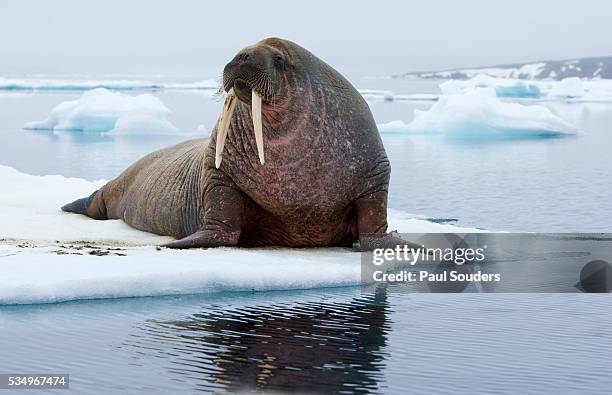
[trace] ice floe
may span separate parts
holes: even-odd
[[[402,120],[395,120],[387,123],[382,123],[377,125],[379,132],[384,134],[401,133],[406,133],[413,132],[413,130],[409,128],[409,124],[406,123]]]
[[[58,175],[36,176],[24,174],[10,167],[0,166],[0,183],[6,187],[0,188],[0,239],[33,240],[40,242],[67,242],[74,241],[97,242],[105,244],[143,245],[162,243],[171,239],[136,230],[121,221],[94,221],[84,216],[67,214],[60,211],[59,207],[78,198],[88,196],[107,182],[103,180],[93,182],[75,178],[68,178]]]
[[[130,114],[119,117],[116,122],[114,128],[109,131],[114,135],[137,135],[135,134],[150,135],[175,134],[179,132],[179,131],[169,120],[162,116],[152,116],[149,114],[137,114]]]
[[[305,250],[215,248],[217,249],[176,251],[168,250],[157,250],[153,247],[135,247],[116,249],[94,248],[87,246],[70,245],[33,247],[27,246],[22,248],[0,245],[0,304],[52,303],[72,300],[223,292],[283,290],[346,286],[360,284],[360,253],[338,248]]]
[[[404,94],[397,94],[392,91],[387,90],[359,89],[358,91],[366,101],[371,103],[382,102],[405,101],[434,101],[438,99],[440,95],[433,93],[426,93]]]
[[[576,77],[572,77],[564,79],[559,82],[553,84],[547,96],[553,98],[563,98],[567,99],[576,98],[581,98],[586,96],[592,92],[587,92],[585,85],[582,80]]]
[[[539,105],[526,105],[501,101],[492,90],[483,88],[462,93],[445,94],[427,111],[415,110],[414,119],[409,125],[399,121],[378,125],[380,133],[410,133],[443,134],[447,136],[467,138],[523,138],[568,135],[576,134],[578,130],[575,126],[555,115],[546,107]]]
[[[171,239],[132,229],[120,220],[98,221],[79,215],[63,213],[58,208],[65,203],[86,196],[104,184],[103,180],[94,182],[60,176],[34,176],[21,173],[9,167],[0,166],[0,183],[7,187],[0,189],[0,304],[48,303],[84,299],[168,295],[230,291],[261,291],[331,287],[360,284],[360,254],[354,250],[341,248],[297,249],[276,248],[256,249],[224,248],[180,251],[155,248],[160,244]],[[480,230],[433,223],[390,208],[389,213],[389,229],[410,233],[438,232],[469,233]]]
[[[442,95],[459,94],[481,89],[489,89],[494,91],[497,97],[508,100],[564,101],[573,102],[589,102],[612,101],[612,80],[593,79],[589,80],[571,77],[559,81],[545,80],[527,80],[515,78],[504,78],[494,77],[484,74],[478,74],[468,80],[452,79],[442,82],[439,87],[441,94],[432,93],[412,94],[399,94],[386,90],[362,89],[358,90],[368,102],[421,101],[434,101],[439,99]]]
[[[395,94],[391,91],[385,90],[363,89],[359,89],[358,91],[366,101],[393,101]]]
[[[111,90],[158,90],[162,89],[185,90],[216,90],[219,86],[218,82],[213,79],[191,82],[167,82],[140,80],[95,80],[73,79],[52,79],[22,78],[18,79],[12,78],[0,78],[0,90],[26,91],[30,90],[39,91],[70,91],[89,90],[99,88],[105,88]]]
[[[24,125],[24,129],[35,130],[69,131],[88,132],[109,132],[115,134],[137,134],[141,133],[156,134],[177,133],[178,129],[167,120],[171,112],[160,99],[149,93],[134,95],[110,91],[104,88],[99,88],[84,92],[77,100],[62,102],[53,109],[46,120],[29,122]]]
[[[502,97],[527,98],[538,98],[542,95],[540,82],[534,81],[530,81],[515,79],[496,78],[483,74],[479,74],[473,78],[466,80],[449,80],[439,85],[440,89],[443,94],[452,94],[465,93],[477,89],[486,88],[490,88],[495,90],[497,96]]]

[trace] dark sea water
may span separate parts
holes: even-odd
[[[583,294],[412,294],[389,293],[383,288],[222,295],[203,297],[142,298],[0,308],[0,370],[10,372],[68,372],[71,376],[71,392],[82,394],[99,393],[155,393],[240,392],[245,391],[321,393],[543,394],[605,394],[612,385],[611,362],[612,321],[609,295]]]
[[[612,301],[608,295],[560,294],[410,294],[389,292],[384,288],[345,288],[294,292],[230,293],[217,295],[105,300],[29,306],[0,306],[0,373],[54,372],[71,374],[71,393],[126,393],[135,394],[263,391],[268,392],[341,393],[526,394],[605,394],[612,389]],[[387,135],[382,136],[393,167],[389,207],[433,218],[455,218],[458,225],[496,230],[556,232],[612,232],[612,155],[612,103],[546,103],[555,113],[579,125],[584,133],[576,138],[503,141],[451,141],[429,136]],[[0,163],[30,174],[58,174],[89,179],[112,178],[143,154],[179,141],[186,137],[120,138],[79,134],[22,131],[24,122],[43,119],[61,101],[77,99],[79,92],[55,93],[0,93]],[[182,131],[193,132],[202,123],[210,130],[219,113],[222,103],[192,92],[155,92],[172,111],[171,121]],[[414,109],[428,109],[433,102],[371,102],[372,113],[380,124],[398,119],[410,122]],[[427,81],[357,80],[359,88],[386,89],[405,94],[437,92],[435,83]]]

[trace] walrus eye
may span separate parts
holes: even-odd
[[[274,63],[279,67],[283,67],[285,63],[284,59],[283,58],[280,54],[275,54],[274,57]]]

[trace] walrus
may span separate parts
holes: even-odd
[[[241,50],[224,68],[221,88],[226,94],[223,111],[212,132],[210,139],[194,139],[148,154],[90,196],[62,206],[62,211],[83,214],[98,220],[121,219],[134,228],[179,239],[164,246],[172,248],[235,246],[250,247],[273,246],[300,247],[350,246],[361,239],[361,248],[369,249],[364,235],[387,235],[387,199],[390,176],[390,164],[369,107],[357,90],[341,74],[307,50],[290,41],[277,38],[267,38]]]

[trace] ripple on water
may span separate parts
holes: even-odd
[[[212,390],[222,388],[231,392],[258,389],[270,391],[321,393],[339,392],[345,390],[355,393],[365,393],[377,390],[384,366],[386,339],[389,328],[387,295],[379,291],[371,295],[360,297],[343,304],[320,302],[266,305],[229,309],[223,306],[178,320],[163,321],[149,320],[138,327],[138,335],[130,337],[125,345],[166,360],[171,371],[181,378],[197,382],[202,389]]]

